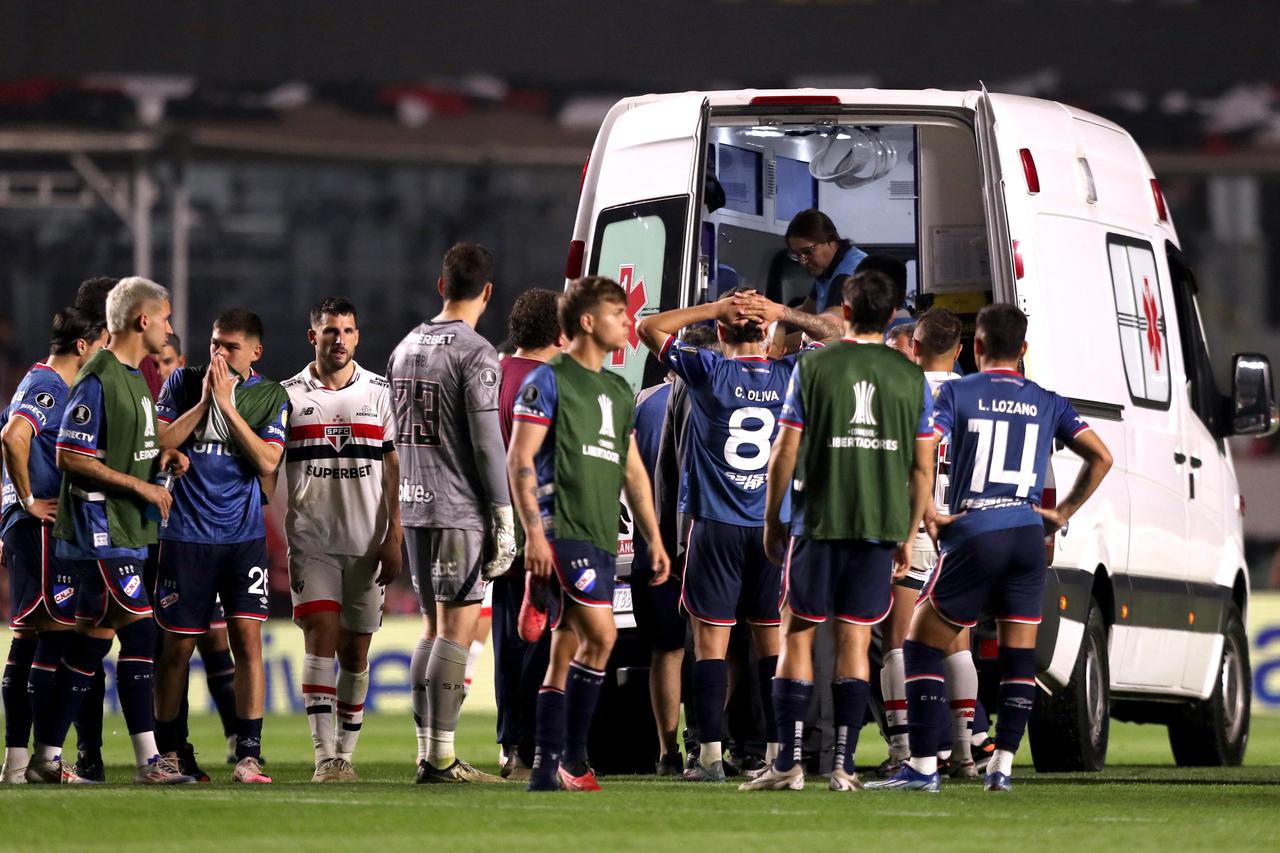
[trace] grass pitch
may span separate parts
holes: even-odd
[[[206,716],[192,718],[192,737],[214,784],[145,790],[121,783],[95,787],[0,786],[0,849],[7,850],[345,850],[627,850],[686,849],[723,851],[760,849],[766,843],[788,849],[1035,850],[1121,848],[1126,850],[1279,849],[1276,816],[1280,811],[1280,719],[1255,718],[1246,767],[1226,770],[1183,770],[1173,766],[1163,728],[1114,724],[1107,772],[1038,776],[1023,762],[1011,795],[987,795],[975,784],[951,783],[937,796],[914,793],[828,793],[823,779],[811,778],[805,792],[738,793],[735,785],[693,785],[641,777],[608,777],[601,794],[527,794],[521,786],[413,786],[415,742],[409,717],[383,714],[367,717],[355,763],[362,780],[354,786],[311,785],[310,738],[302,715],[267,718],[263,745],[273,786],[232,787],[217,719]],[[458,740],[461,754],[477,765],[496,772],[492,714],[465,714]],[[108,778],[118,783],[131,779],[131,751],[119,717],[107,717]],[[859,757],[868,764],[882,759],[881,742],[870,727],[864,733]]]

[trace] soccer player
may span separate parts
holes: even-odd
[[[310,310],[308,337],[316,359],[283,385],[290,398],[286,467],[288,502],[286,524],[294,620],[303,630],[305,650],[302,691],[315,752],[314,782],[353,782],[358,780],[351,761],[361,729],[369,681],[368,652],[373,633],[380,627],[385,587],[400,573],[402,536],[397,490],[399,463],[395,447],[396,423],[387,379],[364,370],[353,358],[360,339],[355,305],[343,298],[324,298]]]
[[[904,648],[911,759],[896,775],[868,787],[938,792],[936,760],[938,734],[945,725],[947,695],[942,689],[945,653],[960,630],[975,625],[985,606],[996,613],[1001,677],[995,748],[983,784],[988,791],[1009,791],[1013,760],[1032,709],[1036,691],[1035,639],[1040,618],[1046,571],[1044,540],[1065,526],[1102,481],[1112,462],[1108,449],[1065,399],[1024,378],[1018,369],[1026,350],[1026,317],[1014,305],[996,304],[984,307],[977,318],[975,354],[982,372],[941,385],[934,414],[937,434],[951,439],[951,510],[958,514],[934,518],[942,554],[916,609]],[[1038,505],[1055,440],[1066,445],[1085,460],[1069,494],[1052,510]]]
[[[13,633],[3,677],[3,703],[5,719],[5,758],[0,783],[25,783],[32,715],[27,683],[32,680],[45,697],[75,622],[72,568],[51,552],[50,535],[56,514],[61,475],[57,468],[55,439],[71,383],[81,368],[108,339],[105,322],[75,308],[64,308],[53,318],[50,355],[32,367],[20,383],[9,406],[0,414],[0,451],[3,455],[3,488],[0,513],[0,528],[9,575],[13,616],[9,624]]]
[[[121,708],[132,740],[138,769],[134,781],[141,784],[175,784],[195,781],[177,771],[176,763],[160,756],[155,744],[152,683],[156,629],[142,575],[147,546],[157,542],[157,518],[167,518],[172,501],[169,491],[152,481],[163,469],[181,477],[189,462],[180,452],[159,447],[154,402],[137,365],[160,350],[169,332],[169,292],[152,281],[131,276],[117,283],[107,298],[106,315],[111,340],[83,366],[68,396],[57,442],[57,467],[64,473],[54,529],[57,556],[73,563],[77,628],[59,663],[50,696],[33,695],[36,751],[26,774],[29,782],[75,782],[80,780],[60,757],[69,724],[115,636],[121,640],[115,675]]]
[[[869,648],[872,626],[886,617],[892,605],[892,576],[905,572],[910,559],[910,541],[931,499],[934,446],[930,420],[932,395],[919,367],[882,343],[895,309],[893,283],[881,272],[860,272],[849,278],[843,293],[845,332],[843,340],[801,357],[793,371],[768,469],[765,551],[776,562],[786,555],[784,645],[772,688],[780,749],[776,760],[762,775],[742,785],[743,790],[803,789],[805,779],[800,765],[803,724],[813,692],[813,644],[816,625],[836,614],[833,701],[836,732],[836,761],[828,784],[832,791],[853,791],[861,785],[854,771],[854,755],[869,696]],[[781,513],[795,474],[790,539]]]
[[[880,675],[890,753],[881,771],[885,776],[892,775],[909,756],[907,715],[902,646],[918,596],[937,560],[937,550],[927,532],[922,529],[915,535],[910,565],[905,576],[894,581],[894,605],[883,627],[883,664]],[[931,309],[913,326],[912,359],[921,367],[935,399],[942,384],[960,377],[951,371],[962,348],[960,319],[944,309]],[[962,631],[946,659],[947,684],[956,725],[952,772],[962,778],[976,778],[976,770],[971,759],[968,725],[972,720],[977,690],[977,675],[969,648],[968,631]],[[949,478],[947,442],[938,445],[934,484],[934,500],[938,513],[945,514]]]
[[[466,665],[482,607],[486,580],[506,572],[515,556],[515,530],[504,466],[505,457],[498,413],[499,366],[494,348],[474,330],[493,292],[494,257],[480,245],[459,243],[446,252],[437,288],[445,301],[441,313],[414,328],[394,350],[387,366],[399,429],[394,441],[403,460],[399,498],[412,580],[423,618],[423,631],[411,659],[410,676],[418,744],[416,783],[501,782],[501,778],[478,770],[455,755],[454,738],[465,691]]]
[[[769,325],[782,320],[810,336],[827,337],[830,331],[824,318],[780,306],[745,288],[737,288],[717,302],[660,313],[642,321],[637,332],[648,348],[686,383],[690,399],[690,463],[685,480],[688,489],[683,508],[694,517],[687,548],[681,605],[693,618],[695,656],[693,687],[700,744],[699,759],[682,777],[691,781],[724,782],[722,723],[728,682],[727,655],[731,630],[740,614],[748,621],[757,657],[769,739],[766,756],[771,761],[777,753],[768,695],[777,662],[781,567],[763,554],[766,466],[795,358],[770,361],[764,355]],[[674,336],[686,325],[714,321],[724,353],[687,346]]]
[[[174,371],[186,367],[186,358],[183,353],[181,339],[177,334],[170,334],[167,339],[165,346],[160,355],[155,358],[162,382],[167,381]]]
[[[604,357],[626,345],[630,331],[625,292],[612,280],[594,276],[572,281],[559,301],[558,316],[568,350],[528,374],[515,410],[515,427],[507,462],[510,481],[526,535],[525,570],[558,588],[558,605],[553,605],[551,662],[538,699],[536,749],[529,790],[600,790],[586,755],[587,737],[616,633],[612,609],[619,521],[619,495],[624,485],[639,531],[650,544],[655,586],[668,580],[669,558],[659,537],[647,472],[631,438],[635,405],[629,386],[619,375],[603,371]]]
[[[544,632],[536,643],[528,643],[520,636],[518,620],[526,579],[522,552],[518,553],[511,569],[491,582],[493,593],[493,643],[495,674],[495,694],[498,710],[498,739],[503,751],[502,777],[527,782],[534,751],[534,722],[538,689],[544,677],[549,654],[550,637]],[[529,372],[548,361],[561,351],[564,342],[557,320],[557,293],[544,289],[531,289],[521,294],[514,303],[508,323],[509,337],[515,348],[513,354],[500,360],[499,414],[504,446],[510,445],[515,405],[521,385]],[[523,546],[523,532],[517,523],[517,544]]]
[[[176,758],[187,741],[185,714],[181,713],[186,696],[189,660],[199,638],[207,633],[220,601],[228,607],[226,628],[234,654],[235,756],[234,783],[270,783],[260,764],[264,687],[261,626],[268,614],[267,549],[259,478],[274,475],[284,450],[289,397],[280,384],[265,380],[252,366],[262,355],[263,324],[256,313],[235,307],[218,316],[211,329],[209,366],[176,369],[166,382],[157,406],[162,447],[180,449],[190,460],[191,468],[174,486],[174,503],[167,523],[161,530],[154,598],[156,620],[165,631],[156,687],[157,744],[162,753]]]

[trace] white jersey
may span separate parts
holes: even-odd
[[[934,496],[936,511],[940,514],[948,514],[950,476],[950,449],[948,440],[944,439],[938,443],[934,483]],[[947,371],[926,371],[924,375],[935,400],[943,383],[960,378],[960,374]],[[922,529],[917,532],[915,547],[919,552],[936,553],[933,543],[926,532]]]
[[[301,552],[356,556],[367,554],[380,545],[388,528],[384,473],[384,455],[395,451],[396,424],[387,380],[356,365],[352,377],[342,389],[329,390],[316,378],[311,365],[283,384],[291,403],[286,454],[288,501],[286,529],[290,549]]]

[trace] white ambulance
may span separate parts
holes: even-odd
[[[1017,303],[1031,318],[1025,372],[1038,383],[1069,397],[1110,448],[1116,463],[1098,492],[1062,534],[1047,543],[1051,565],[1038,653],[1042,691],[1029,732],[1039,770],[1101,769],[1105,761],[1110,718],[1165,724],[1179,765],[1239,765],[1249,732],[1251,676],[1244,625],[1249,592],[1241,529],[1243,509],[1226,437],[1271,432],[1277,423],[1269,363],[1256,353],[1234,356],[1232,389],[1217,389],[1197,307],[1195,279],[1183,256],[1160,186],[1134,140],[1118,125],[1062,104],[980,91],[750,90],[646,96],[621,100],[606,116],[585,169],[566,275],[599,274],[617,279],[626,290],[632,318],[708,299],[742,281],[784,302],[806,295],[811,280],[787,256],[782,234],[798,211],[819,208],[861,250],[905,261],[915,306],[946,306],[971,324],[980,306],[995,300]],[[655,382],[660,368],[635,338],[611,363],[637,388]],[[1071,484],[1081,460],[1063,447],[1052,457],[1055,483]],[[994,641],[980,643],[981,658],[994,658]]]

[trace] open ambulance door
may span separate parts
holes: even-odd
[[[983,196],[993,297],[996,302],[1012,302],[1016,303],[1014,248],[1011,241],[1005,199],[1005,186],[996,134],[996,120],[990,96],[984,85],[975,105],[975,132],[983,191]]]

